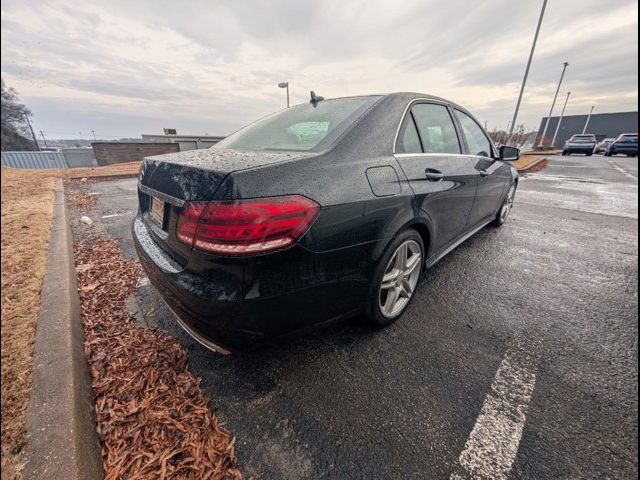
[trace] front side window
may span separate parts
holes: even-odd
[[[476,121],[468,115],[458,110],[454,111],[462,127],[468,146],[470,155],[473,155],[487,157],[492,157],[492,149],[490,141]]]
[[[273,114],[245,127],[211,147],[215,149],[221,148],[247,150],[283,150],[308,151],[329,144],[348,128],[362,114],[377,102],[382,97],[378,96],[363,96],[320,101],[315,107],[310,103],[298,105]]]
[[[460,154],[461,150],[458,138],[453,121],[446,106],[440,104],[416,104],[411,111],[421,139],[424,153],[445,153]]]

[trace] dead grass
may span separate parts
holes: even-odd
[[[2,195],[1,208],[2,231],[1,245],[1,409],[2,479],[12,479],[19,475],[21,460],[21,451],[24,445],[24,422],[31,381],[32,346],[39,307],[40,289],[45,267],[52,213],[54,178],[31,171],[2,170],[1,191]]]
[[[6,480],[19,478],[22,460],[21,454],[25,441],[24,433],[25,413],[30,392],[33,343],[40,304],[40,290],[45,268],[53,208],[53,189],[55,178],[86,177],[120,174],[138,173],[139,161],[105,167],[41,170],[16,169],[1,167],[1,218],[2,224],[1,247],[1,392],[1,479]]]

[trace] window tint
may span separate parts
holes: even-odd
[[[443,105],[429,104],[417,104],[411,110],[417,126],[425,153],[461,153],[460,145],[453,122],[447,108]]]
[[[320,101],[315,108],[311,103],[303,104],[280,111],[241,129],[218,143],[213,148],[224,148],[250,150],[294,150],[305,151],[313,149],[323,140],[329,141],[343,132],[364,112],[378,100],[380,96],[364,96]]]
[[[413,120],[411,115],[407,115],[402,129],[398,147],[398,153],[422,153],[422,148],[418,134]]]
[[[468,115],[458,110],[455,110],[456,115],[461,124],[464,134],[466,138],[470,154],[487,157],[492,157],[492,150],[490,142],[480,126]]]

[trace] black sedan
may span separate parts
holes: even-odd
[[[377,327],[389,325],[400,317],[413,297],[422,272],[487,224],[502,225],[510,213],[518,183],[518,173],[508,162],[518,159],[518,150],[504,145],[498,152],[477,120],[462,107],[440,98],[419,94],[401,93],[324,100],[312,94],[312,101],[272,114],[234,133],[211,148],[145,158],[139,177],[139,212],[132,225],[137,252],[147,274],[175,314],[179,323],[202,344],[221,353],[248,348],[267,340],[362,313]]]
[[[609,144],[605,152],[605,156],[612,156],[618,154],[624,154],[628,156],[638,156],[638,133],[628,133],[619,135],[614,141]]]

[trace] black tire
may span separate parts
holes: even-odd
[[[497,227],[501,227],[505,223],[509,216],[515,197],[517,190],[517,185],[514,181],[510,187],[505,198],[498,211],[495,218],[491,223],[492,226]],[[506,208],[508,209],[505,216],[504,209]]]
[[[564,151],[562,151],[562,156],[567,156],[568,154],[568,152]]]
[[[586,156],[589,157],[593,155],[593,153],[587,153]]]
[[[383,328],[393,323],[399,319],[413,299],[416,289],[420,282],[424,268],[425,262],[425,249],[423,240],[419,233],[415,230],[410,228],[399,233],[391,242],[382,256],[375,270],[370,287],[369,299],[365,313],[368,322],[375,327],[379,328]],[[422,256],[418,259],[419,263],[416,268],[419,270],[416,276],[417,280],[409,297],[405,305],[391,316],[384,315],[380,305],[382,297],[382,280],[389,266],[390,262],[394,257],[399,247],[408,242],[413,245],[412,241],[418,245]]]

